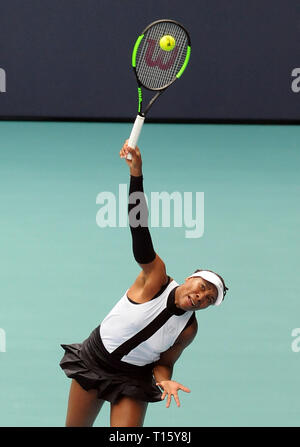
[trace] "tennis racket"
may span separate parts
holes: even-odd
[[[154,103],[164,91],[178,79],[181,77],[187,66],[190,58],[191,50],[191,42],[189,34],[185,28],[179,23],[173,20],[163,19],[165,20],[158,20],[148,25],[138,37],[135,43],[132,54],[132,66],[137,80],[138,98],[138,112],[128,142],[129,147],[135,149],[144,123],[145,117]],[[142,88],[156,92],[143,111],[143,101]],[[131,154],[128,154],[126,158],[131,159]]]

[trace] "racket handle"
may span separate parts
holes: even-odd
[[[128,145],[131,148],[135,149],[137,145],[138,140],[140,135],[141,130],[144,123],[145,117],[140,115],[137,115],[129,138]],[[132,158],[131,154],[128,154],[126,158],[130,160],[132,159]]]

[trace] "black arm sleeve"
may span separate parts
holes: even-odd
[[[136,177],[132,176],[130,178],[129,198],[128,207],[129,223],[132,239],[133,254],[136,261],[141,264],[146,264],[152,262],[156,256],[153,246],[151,236],[148,227],[148,209],[143,188],[143,176]],[[130,197],[134,203],[130,203]],[[134,211],[136,207],[137,212]]]

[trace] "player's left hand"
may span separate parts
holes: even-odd
[[[190,393],[191,391],[190,389],[175,381],[169,380],[165,381],[157,382],[156,385],[161,387],[164,390],[161,398],[163,401],[167,395],[167,402],[166,407],[168,408],[170,405],[172,397],[172,395],[178,407],[180,406],[180,403],[178,395],[178,391],[181,390]]]

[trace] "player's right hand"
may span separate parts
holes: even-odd
[[[142,160],[140,151],[138,147],[134,149],[129,147],[128,144],[128,140],[126,140],[121,150],[120,151],[120,158],[124,158],[127,164],[130,168],[130,174],[134,176],[138,176],[142,175]],[[131,160],[126,158],[128,153],[130,153],[132,157],[132,159]]]

